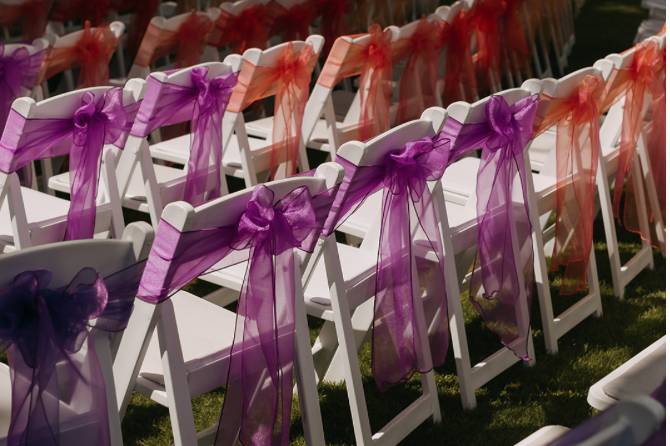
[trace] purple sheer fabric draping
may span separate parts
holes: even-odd
[[[26,271],[16,276],[11,283],[0,289],[0,349],[7,349],[12,389],[11,406],[11,418],[7,439],[7,446],[44,446],[64,444],[61,429],[61,401],[66,403],[80,413],[74,424],[78,438],[96,440],[96,444],[102,446],[110,445],[105,383],[89,332],[90,327],[110,332],[124,330],[132,310],[144,263],[140,262],[104,278],[92,268],[81,269],[68,285],[60,288],[50,288],[52,273],[47,270]]]
[[[7,173],[15,172],[36,160],[69,154],[71,194],[65,236],[66,240],[92,238],[95,227],[96,205],[102,151],[105,144],[110,144],[122,149],[138,108],[136,101],[127,106],[123,106],[123,89],[113,88],[97,97],[91,92],[86,92],[81,99],[81,104],[71,117],[63,118],[26,118],[11,109],[0,144],[0,171]]]
[[[256,187],[238,223],[188,232],[181,232],[162,219],[140,287],[139,297],[147,302],[159,303],[200,275],[238,263],[248,261],[246,272],[238,305],[238,315],[226,384],[226,394],[215,445],[232,445],[237,441],[246,445],[288,445],[292,396],[294,345],[294,299],[296,286],[302,285],[294,283],[294,264],[293,247],[309,253],[313,250],[332,202],[336,188],[310,197],[307,187],[298,187],[275,203],[273,190],[261,185]]]
[[[43,59],[46,51],[40,51],[31,55],[25,47],[19,47],[10,53],[3,42],[0,42],[0,128],[4,128],[13,100],[24,95],[31,90],[35,85]]]
[[[148,79],[146,93],[131,132],[133,136],[144,138],[153,131],[163,126],[189,121],[191,125],[191,136],[190,153],[184,195],[184,200],[196,206],[221,195],[221,165],[223,152],[222,141],[222,119],[233,89],[237,82],[237,72],[208,79],[208,67],[199,67],[191,70],[191,84],[186,86],[160,82],[150,75]],[[214,184],[208,187],[208,178],[213,180]]]
[[[357,166],[340,157],[336,160],[344,167],[345,176],[323,232],[328,235],[371,195],[383,189],[381,229],[376,270],[372,362],[374,379],[379,389],[383,390],[408,378],[417,371],[423,373],[443,363],[446,358],[449,342],[446,286],[442,272],[444,268],[444,252],[437,211],[434,207],[428,181],[439,181],[451,158],[450,140],[443,131],[430,138],[424,138],[404,144],[373,166]],[[432,358],[421,358],[415,309],[422,298],[415,293],[419,290],[418,278],[412,272],[413,240],[410,212],[416,213],[420,228],[438,259],[438,271],[431,277],[430,309],[427,313],[434,316],[436,323],[429,337]]]
[[[477,257],[473,269],[475,273],[470,285],[470,300],[482,316],[488,328],[496,334],[502,343],[522,359],[528,360],[527,349],[530,325],[528,318],[519,310],[520,305],[530,306],[533,290],[533,263],[532,232],[526,199],[527,191],[524,150],[533,135],[533,124],[538,102],[538,96],[530,96],[510,105],[501,96],[491,96],[486,105],[486,119],[482,122],[462,125],[454,139],[453,152],[459,156],[477,149],[482,149],[476,189],[478,233]],[[527,302],[521,302],[522,290],[525,290]],[[514,197],[515,182],[521,188]],[[479,297],[480,282],[485,292]]]

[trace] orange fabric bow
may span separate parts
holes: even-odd
[[[472,31],[469,13],[463,10],[449,23],[443,21],[440,39],[446,47],[445,70],[443,96],[443,105],[447,107],[450,103],[462,100],[474,101],[478,97],[475,72],[470,45],[472,38]]]
[[[18,23],[21,25],[22,37],[24,41],[31,42],[35,39],[42,37],[46,29],[48,13],[51,8],[52,0],[30,0],[21,4],[0,4],[0,25],[8,27]]]
[[[63,71],[78,65],[80,68],[78,88],[106,85],[109,79],[109,62],[118,42],[117,38],[108,27],[101,27],[91,28],[90,22],[86,21],[81,37],[73,47],[67,47],[51,48],[46,57],[39,77],[40,83]]]
[[[175,67],[180,68],[191,66],[198,63],[209,34],[214,25],[207,16],[197,14],[194,10],[176,31],[161,29],[150,23],[146,31],[134,62],[139,67],[148,67],[161,57],[175,50]]]
[[[565,267],[564,273],[560,279],[561,294],[571,294],[588,288],[588,266],[592,245],[595,210],[595,178],[598,158],[601,150],[599,135],[600,100],[605,86],[601,77],[587,75],[573,93],[563,100],[544,96],[542,101],[552,101],[542,117],[538,112],[538,118],[535,124],[535,135],[542,133],[553,126],[557,125],[556,154],[556,170],[557,180],[556,203],[556,239],[552,259],[552,271]]]
[[[630,179],[633,158],[641,135],[644,121],[644,115],[643,110],[646,97],[658,98],[664,96],[665,89],[663,72],[665,65],[663,50],[653,41],[644,41],[636,46],[632,62],[629,68],[615,71],[611,76],[604,102],[608,106],[623,95],[625,97],[622,128],[613,200],[615,216],[624,226],[628,230],[637,233],[646,238],[640,230],[631,177]],[[656,105],[651,108],[656,135],[652,135],[650,140],[659,138],[660,132],[664,132],[664,125],[660,121],[665,112],[656,99]],[[658,147],[652,148],[658,157]],[[624,203],[622,212],[622,198]]]
[[[500,77],[501,55],[502,50],[501,43],[502,38],[501,25],[501,19],[503,12],[503,8],[498,0],[479,0],[471,11],[472,24],[476,30],[477,40],[477,52],[475,56],[477,67],[480,73],[489,85],[492,94],[495,86],[490,85],[489,74],[491,74],[496,78]]]
[[[332,88],[343,79],[360,74],[359,85],[360,95],[360,114],[358,126],[358,140],[365,141],[389,129],[390,125],[390,107],[392,88],[391,84],[392,52],[390,36],[386,35],[378,24],[373,24],[369,29],[370,39],[367,45],[363,45],[349,42],[341,38],[336,41],[325,64],[317,82],[327,88]]]
[[[438,24],[424,18],[420,21],[412,35],[406,39],[401,39],[393,44],[399,49],[394,51],[394,59],[407,59],[400,81],[400,88],[399,103],[395,121],[396,125],[419,117],[426,108],[436,105],[435,89],[437,81],[437,62],[439,58],[440,47],[439,43]]]
[[[228,47],[234,53],[241,54],[249,48],[256,48],[265,49],[269,38],[269,31],[272,25],[273,20],[269,10],[265,5],[255,5],[242,11],[236,16],[223,10],[215,22],[215,25],[209,38],[209,43],[217,47]]]
[[[288,177],[296,173],[299,165],[299,152],[301,141],[302,122],[306,103],[308,98],[312,72],[316,62],[317,56],[308,44],[298,51],[293,43],[288,43],[274,66],[256,66],[246,60],[242,62],[237,84],[233,91],[228,108],[231,112],[240,112],[256,101],[275,95],[274,101],[275,105],[273,123],[272,146],[270,160],[271,179]]]

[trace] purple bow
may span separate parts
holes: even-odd
[[[486,105],[486,122],[464,125],[455,141],[454,150],[460,153],[479,148],[483,148],[477,179],[478,256],[475,266],[479,265],[484,294],[478,297],[476,280],[471,280],[470,300],[482,316],[490,330],[497,334],[502,343],[523,359],[528,359],[527,343],[529,334],[529,319],[519,312],[519,305],[530,305],[533,287],[533,255],[531,239],[532,234],[526,199],[527,189],[524,149],[532,137],[532,128],[538,101],[538,96],[527,97],[510,106],[501,96],[492,96]],[[521,189],[523,204],[513,199],[514,183],[518,176]],[[519,302],[522,287],[525,287],[526,303]]]
[[[429,300],[437,316],[437,329],[433,330],[430,336],[432,363],[420,363],[418,353],[418,338],[414,309],[419,296],[415,296],[412,272],[412,230],[410,218],[410,204],[414,208],[420,227],[438,258],[440,268],[444,268],[444,253],[436,211],[433,206],[431,193],[427,182],[439,180],[452,157],[450,140],[443,131],[431,138],[425,138],[405,144],[402,150],[388,154],[384,160],[375,166],[356,166],[339,156],[336,161],[344,167],[345,176],[324,229],[324,235],[329,235],[369,196],[383,188],[382,220],[376,271],[375,298],[375,313],[373,331],[373,372],[377,386],[382,390],[407,378],[416,371],[425,372],[443,363],[447,354],[449,338],[446,299],[446,287],[441,269],[435,276],[431,295]]]
[[[308,189],[298,188],[274,205],[274,193],[263,185],[255,190],[238,224],[238,235],[232,245],[237,250],[249,250],[249,264],[238,306],[235,341],[232,349],[226,394],[215,445],[233,445],[238,437],[241,444],[267,445],[276,444],[288,445],[292,397],[294,345],[294,299],[296,286],[302,286],[294,283],[294,261],[293,248],[298,248],[318,225]],[[283,271],[283,280],[276,280],[276,271]]]
[[[137,102],[125,108],[123,102],[123,89],[114,87],[98,98],[91,92],[87,92],[82,96],[81,105],[71,117],[59,119],[40,118],[28,119],[11,110],[0,144],[0,171],[7,173],[15,172],[35,160],[56,156],[69,155],[71,193],[70,206],[67,219],[66,240],[91,238],[94,234],[96,209],[95,203],[97,194],[102,150],[105,144],[112,144],[119,148],[123,147],[137,109]]]
[[[191,70],[191,86],[184,86],[160,82],[150,76],[147,81],[147,90],[143,103],[131,132],[132,135],[144,138],[157,128],[190,120],[192,133],[191,146],[185,190],[183,199],[194,205],[199,205],[220,195],[221,185],[221,176],[220,172],[223,152],[221,126],[223,117],[233,89],[237,82],[237,72],[216,77],[212,79],[207,79],[208,67],[199,67]],[[214,185],[207,188],[208,178],[213,175]],[[211,172],[210,164],[215,169]]]
[[[4,128],[13,100],[30,92],[35,85],[45,53],[45,51],[40,51],[31,55],[26,48],[22,47],[15,49],[11,54],[7,54],[4,42],[0,42],[0,128]]]
[[[76,410],[82,412],[88,421],[77,433],[83,441],[93,441],[102,446],[109,446],[109,428],[104,380],[96,355],[90,350],[94,348],[92,339],[88,335],[92,320],[97,318],[95,325],[98,330],[117,331],[123,329],[131,312],[143,262],[103,280],[97,272],[90,268],[83,268],[66,287],[50,290],[51,273],[45,270],[29,271],[17,275],[9,286],[0,289],[0,347],[7,348],[12,380],[12,396],[11,421],[7,438],[7,446],[63,445],[60,429],[59,410],[60,401],[69,401],[77,405]],[[81,355],[80,350],[86,341],[87,353]]]

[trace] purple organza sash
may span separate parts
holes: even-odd
[[[238,263],[249,261],[239,301],[234,344],[231,350],[225,400],[216,440],[216,445],[233,445],[237,439],[240,443],[259,445],[288,444],[291,411],[294,347],[294,299],[296,286],[302,285],[294,283],[294,266],[293,247],[309,253],[313,250],[336,192],[332,190],[310,197],[307,187],[298,187],[276,203],[271,189],[260,184],[255,190],[237,224],[182,233],[162,219],[140,287],[139,297],[147,302],[159,303],[200,275]]]
[[[368,197],[378,191],[383,190],[382,218],[376,271],[372,369],[376,384],[382,390],[409,378],[415,371],[426,372],[444,362],[448,350],[449,338],[446,286],[442,272],[444,267],[444,252],[439,226],[439,216],[433,205],[432,194],[428,186],[428,181],[439,181],[452,156],[450,140],[443,131],[431,138],[425,138],[407,143],[399,150],[389,153],[376,166],[356,166],[339,156],[337,162],[344,166],[345,177],[323,233],[328,234]],[[421,229],[438,258],[439,269],[432,279],[432,292],[430,297],[437,323],[429,338],[433,363],[426,359],[421,362],[415,313],[416,303],[422,298],[414,294],[418,287],[412,273],[412,233],[410,207],[414,210]]]
[[[89,91],[82,96],[81,105],[71,117],[53,119],[45,118],[27,119],[11,109],[0,144],[0,171],[7,173],[15,172],[36,160],[69,154],[71,194],[65,239],[70,240],[92,238],[95,227],[96,203],[102,150],[105,144],[111,144],[119,148],[123,147],[139,105],[135,102],[128,106],[123,106],[123,89],[114,87],[98,98]]]
[[[23,96],[31,90],[35,85],[45,53],[45,51],[40,51],[31,55],[25,47],[20,47],[8,54],[4,43],[0,41],[0,128],[4,128],[13,101],[18,97]]]
[[[62,438],[60,411],[61,402],[76,406],[75,410],[83,414],[77,420],[77,435],[82,438],[95,439],[98,446],[110,445],[105,383],[89,332],[90,327],[110,332],[124,330],[131,312],[144,263],[142,262],[104,278],[91,268],[83,268],[66,287],[54,289],[48,288],[52,275],[48,270],[27,271],[16,276],[11,284],[0,289],[0,348],[7,349],[12,385],[11,420],[7,438],[7,446],[44,446],[65,444]],[[85,342],[85,352],[80,351]]]
[[[527,345],[530,324],[527,317],[520,315],[518,309],[521,287],[525,287],[526,295],[530,306],[533,287],[533,263],[532,234],[526,199],[527,191],[524,151],[533,134],[533,123],[539,97],[533,95],[509,106],[502,97],[492,96],[486,105],[486,120],[481,123],[463,125],[455,141],[453,150],[460,154],[480,148],[482,152],[476,187],[477,201],[478,240],[477,260],[474,267],[480,266],[481,284],[485,291],[479,298],[477,280],[471,280],[470,300],[482,316],[489,329],[497,334],[502,343],[523,359],[528,359]],[[518,175],[520,182],[523,204],[513,201],[514,183]]]
[[[207,78],[208,68],[199,67],[191,70],[191,85],[184,86],[160,82],[150,75],[147,81],[147,90],[131,132],[133,136],[144,138],[157,128],[190,120],[192,132],[187,177],[183,199],[195,206],[219,196],[221,188],[221,176],[220,172],[223,152],[222,139],[222,119],[233,89],[237,82],[237,72],[216,77],[211,79]],[[211,189],[207,187],[209,175],[214,175],[214,185]],[[214,168],[213,174],[210,165]]]

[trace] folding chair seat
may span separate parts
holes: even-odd
[[[253,211],[252,203],[258,203],[256,194],[270,192],[278,203],[309,195],[316,215],[316,225],[302,247],[274,255],[276,263],[290,255],[296,263],[275,274],[277,311],[281,315],[291,300],[295,301],[295,326],[277,322],[276,330],[259,323],[259,330],[277,335],[276,342],[288,342],[294,335],[297,384],[305,435],[309,444],[324,445],[314,371],[309,346],[309,337],[300,274],[310,254],[297,255],[299,250],[311,251],[310,245],[317,237],[342,176],[341,168],[331,163],[319,166],[313,177],[291,178],[268,183],[214,200],[195,208],[184,202],[172,203],[164,209],[157,240],[142,283],[139,295],[143,302],[138,303],[120,345],[115,364],[116,387],[122,414],[126,409],[133,387],[146,393],[155,401],[169,407],[175,444],[196,445],[196,434],[190,400],[197,395],[215,390],[226,385],[228,376],[235,378],[236,371],[227,372],[242,355],[259,350],[258,341],[241,335],[242,326],[254,317],[251,310],[246,310],[246,294],[242,293],[237,314],[178,288],[207,271],[235,268],[249,257],[249,248],[236,245],[232,240],[220,245],[228,230],[233,236],[240,221]],[[183,252],[188,257],[199,258],[197,266],[176,251],[166,263],[159,247],[175,231],[185,238],[179,251],[199,245],[208,252]],[[196,266],[184,275],[171,275],[182,268],[182,261]],[[294,279],[294,293],[287,295],[283,284]],[[213,240],[208,232],[217,227],[217,236]],[[232,419],[222,417],[221,423],[235,423]],[[260,363],[246,363],[247,367],[260,367]],[[231,381],[230,386],[241,386],[238,382]],[[227,395],[235,392],[229,386]],[[208,431],[199,435],[212,434]]]
[[[37,102],[30,98],[18,98],[13,105],[7,128],[2,137],[3,161],[1,168],[2,185],[0,215],[0,233],[4,244],[20,249],[28,246],[70,239],[89,238],[97,234],[117,237],[121,235],[124,226],[114,170],[114,154],[124,143],[137,109],[141,94],[136,82],[130,82],[126,88],[97,87],[75,91]],[[76,195],[68,201],[20,185],[17,171],[35,160],[50,159],[55,156],[72,155],[72,151],[82,156],[78,159],[71,158],[70,171],[63,176],[76,175],[80,180],[76,190],[71,191],[69,185],[61,191]],[[101,127],[91,125],[87,131],[101,135],[99,140],[91,138],[83,145],[77,145],[74,133],[68,125],[76,115],[86,119],[87,113],[98,113],[107,117],[113,116],[114,126]]]
[[[12,297],[12,287],[18,287],[22,298],[33,297],[20,288],[21,284],[16,278],[21,274],[37,281],[40,290],[48,290],[64,304],[73,294],[54,295],[72,282],[85,290],[92,286],[90,272],[96,273],[103,282],[107,292],[105,303],[99,314],[85,316],[96,321],[83,325],[80,347],[72,346],[73,353],[60,353],[51,358],[43,356],[37,367],[31,369],[17,345],[21,340],[21,334],[5,330],[2,341],[8,348],[9,365],[0,362],[0,445],[6,445],[12,424],[13,442],[24,433],[22,441],[32,444],[60,443],[67,444],[106,442],[110,444],[123,444],[113,377],[114,340],[123,329],[130,313],[143,267],[153,236],[151,228],[146,223],[133,223],[127,227],[120,240],[85,240],[55,243],[47,246],[34,247],[1,256],[0,301],[4,315],[13,315],[26,326],[38,331],[37,323],[26,318],[31,316],[43,323],[65,315],[54,315],[52,306],[45,304],[39,315],[31,315],[29,305],[22,305],[20,313],[15,313],[17,304],[6,301]],[[57,349],[54,339],[44,332],[38,339],[48,348]],[[43,367],[49,367],[50,360],[54,361],[55,372],[51,379],[44,379]],[[92,298],[101,299],[94,292],[89,295],[74,295],[80,299]],[[39,290],[34,297],[44,299]],[[24,404],[24,398],[31,397],[31,402]],[[38,275],[44,271],[48,272],[49,277]],[[105,257],[94,254],[105,251]],[[31,382],[35,387],[28,391]],[[33,373],[39,378],[32,380]]]

